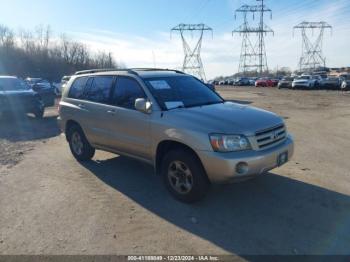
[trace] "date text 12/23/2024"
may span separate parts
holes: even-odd
[[[127,257],[127,261],[219,261],[219,258],[216,256],[210,256],[205,255],[201,256],[129,256]]]

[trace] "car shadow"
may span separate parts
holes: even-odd
[[[151,212],[175,225],[232,253],[242,256],[260,254],[350,254],[350,197],[327,189],[271,173],[246,182],[222,186],[212,186],[210,193],[203,201],[190,205],[181,203],[173,199],[162,186],[161,179],[154,174],[152,167],[137,161],[124,157],[118,157],[110,159],[85,163],[84,167],[105,183],[128,197]]]
[[[28,115],[19,115],[15,114],[7,117],[0,117],[0,139],[6,139],[12,142],[21,142],[34,140],[45,139],[57,136],[61,133],[57,122],[57,115],[51,116],[46,116],[41,119],[37,119],[32,116]]]

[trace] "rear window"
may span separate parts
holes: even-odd
[[[86,99],[93,102],[102,103],[109,103],[110,93],[113,81],[113,77],[111,76],[97,76],[99,77],[94,77],[93,80],[92,84],[88,90],[86,95]]]
[[[75,80],[70,89],[68,97],[70,98],[77,99],[82,99],[84,94],[85,87],[88,79],[88,77],[80,77]]]

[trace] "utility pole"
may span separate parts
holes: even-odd
[[[322,49],[323,47],[324,30],[328,29],[332,30],[332,26],[325,22],[307,22],[305,21],[293,27],[293,31],[300,28],[302,35],[302,53],[301,57],[299,61],[299,70],[302,72],[308,72],[313,71],[321,67],[326,67],[326,59],[323,55]],[[315,29],[318,33],[316,40],[312,42],[309,36],[310,31],[314,33]]]
[[[175,32],[179,32],[182,40],[184,53],[184,60],[182,70],[185,72],[193,75],[206,82],[205,70],[204,72],[203,64],[201,58],[201,50],[203,37],[205,31],[209,31],[213,34],[213,29],[204,24],[180,24],[175,27],[171,29],[171,33],[175,31]],[[196,41],[194,46],[191,46],[188,40],[188,35],[185,33],[191,33],[192,37],[197,31],[198,40]]]
[[[244,5],[239,8],[235,10],[235,18],[239,12],[243,14],[244,21],[242,25],[233,31],[233,34],[238,33],[243,36],[241,53],[239,67],[239,73],[243,73],[243,75],[250,71],[255,71],[259,72],[260,77],[266,71],[268,71],[266,51],[265,48],[265,40],[264,38],[267,33],[275,33],[272,29],[265,24],[264,19],[264,13],[270,13],[272,19],[272,10],[268,8],[264,5],[264,0],[257,0],[261,4],[255,5]],[[254,20],[256,12],[260,16],[259,25],[256,27],[251,27],[248,22],[247,15],[248,13],[252,13]],[[252,36],[255,35],[259,35],[255,45],[251,44],[253,43]]]

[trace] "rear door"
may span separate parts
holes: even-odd
[[[111,142],[113,139],[113,130],[110,129],[110,126],[113,125],[117,111],[115,107],[111,105],[111,92],[115,77],[106,75],[107,76],[98,76],[90,77],[87,83],[87,89],[85,95],[85,101],[81,103],[80,108],[81,106],[87,115],[84,121],[85,123],[86,135],[90,143],[91,143],[97,146],[106,147],[110,147]]]

